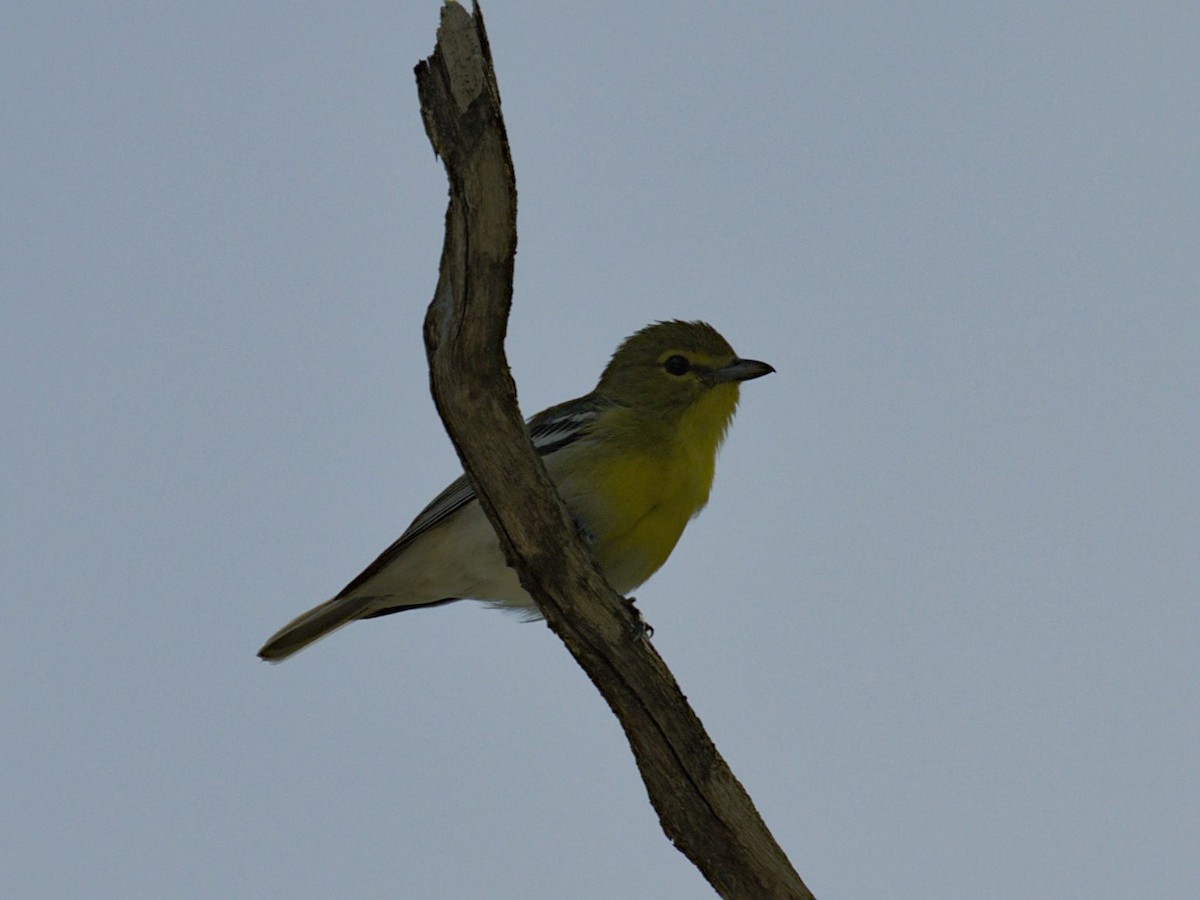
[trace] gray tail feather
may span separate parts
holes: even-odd
[[[340,627],[362,616],[372,598],[333,598],[303,613],[277,631],[257,653],[260,658],[276,664]]]

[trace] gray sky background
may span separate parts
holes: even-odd
[[[508,350],[526,413],[589,390],[619,339],[659,317],[703,318],[779,374],[747,385],[708,507],[663,570],[637,593],[656,645],[798,869],[820,898],[1200,897],[1200,166],[1200,7],[1186,3],[490,4],[486,11],[520,188],[520,251]],[[13,4],[0,31],[3,326],[0,330],[3,625],[0,634],[0,894],[7,897],[686,898],[708,896],[705,882],[662,836],[616,720],[547,629],[467,603],[353,626],[276,668],[253,653],[282,622],[341,588],[458,470],[429,395],[419,325],[435,283],[447,188],[421,128],[411,67],[433,49],[436,3]]]

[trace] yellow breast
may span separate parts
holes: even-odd
[[[611,586],[622,594],[634,590],[665,563],[687,524],[707,503],[713,479],[716,454],[737,401],[737,385],[722,385],[712,390],[673,424],[640,422],[618,410],[605,429],[607,439],[564,451],[559,459],[549,460],[551,472],[572,514],[590,534],[595,554]]]

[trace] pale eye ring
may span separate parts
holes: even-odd
[[[681,376],[687,373],[690,368],[690,362],[682,355],[676,354],[669,357],[664,363],[665,370],[670,374],[676,376]]]

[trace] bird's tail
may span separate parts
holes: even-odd
[[[329,600],[303,613],[277,631],[258,652],[258,657],[273,663],[279,662],[344,625],[362,616],[366,610],[371,598],[359,598],[343,597]]]

